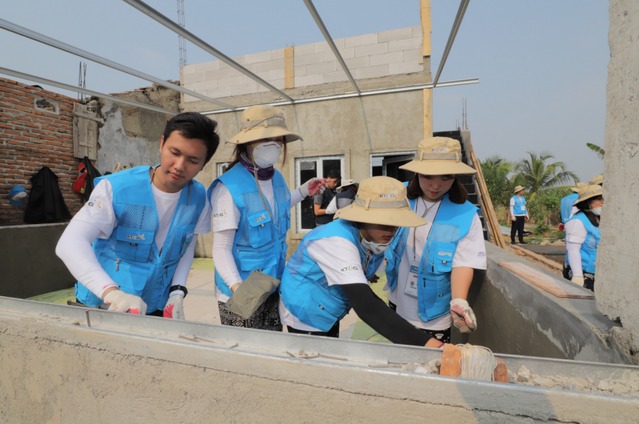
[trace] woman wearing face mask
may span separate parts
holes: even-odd
[[[599,228],[601,212],[604,204],[602,185],[595,184],[586,186],[579,191],[579,196],[574,206],[579,210],[565,225],[566,237],[566,248],[568,260],[569,272],[572,282],[590,290],[594,291],[597,249],[600,239],[600,232]]]
[[[241,131],[228,141],[236,145],[234,159],[225,172],[209,186],[209,197],[212,209],[214,238],[212,252],[215,268],[215,284],[221,323],[227,325],[281,331],[278,309],[278,297],[277,292],[270,296],[248,320],[228,310],[226,304],[237,288],[253,271],[258,270],[280,280],[284,267],[287,247],[286,234],[290,225],[290,209],[306,197],[321,189],[322,179],[312,179],[290,193],[282,174],[274,168],[284,149],[284,158],[286,153],[286,143],[302,138],[288,130],[283,116],[277,109],[267,106],[252,106],[243,111],[241,119]]]
[[[280,311],[282,323],[287,326],[288,332],[333,337],[339,337],[339,323],[352,307],[361,319],[392,342],[431,347],[443,347],[443,343],[434,339],[430,334],[420,331],[393,312],[371,289],[367,283],[383,260],[384,253],[397,229],[395,225],[399,222],[409,227],[422,225],[426,222],[410,210],[403,184],[392,178],[379,176],[362,180],[353,203],[337,211],[335,220],[325,225],[318,227],[306,235],[286,266],[280,286]]]
[[[430,223],[416,228],[402,228],[395,237],[386,255],[387,262],[386,271],[390,305],[407,321],[443,342],[450,342],[451,323],[462,332],[473,331],[477,325],[475,316],[466,299],[476,270],[486,270],[486,254],[482,227],[477,212],[477,208],[466,200],[467,192],[459,180],[460,175],[475,174],[475,170],[461,162],[461,147],[459,141],[442,137],[433,137],[422,141],[418,146],[418,158],[400,167],[416,173],[407,185],[411,208]]]

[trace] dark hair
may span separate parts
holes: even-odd
[[[207,153],[204,164],[208,163],[216,151],[219,145],[219,136],[216,132],[217,122],[199,113],[193,112],[185,112],[176,115],[169,120],[166,125],[163,133],[164,141],[166,141],[174,131],[178,131],[182,136],[188,139],[197,139],[202,140],[205,144],[207,149]]]
[[[231,162],[226,166],[224,172],[229,170],[236,164],[240,161],[240,157],[243,153],[248,159],[248,146],[254,143],[265,141],[263,140],[257,140],[255,141],[236,145],[233,154],[233,158]],[[282,164],[284,165],[286,160],[287,150],[287,143],[283,141],[283,155]]]
[[[330,169],[327,173],[326,171],[324,178],[328,178],[340,180],[341,178],[340,174],[337,170],[333,169]]]
[[[448,192],[449,198],[453,203],[459,204],[463,204],[467,199],[467,191],[455,174],[453,184]],[[419,184],[418,174],[414,174],[409,183],[407,189],[407,197],[410,199],[415,199],[422,196],[424,194]]]

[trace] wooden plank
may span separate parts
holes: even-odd
[[[511,262],[505,261],[498,264],[520,277],[525,281],[557,297],[562,298],[594,299],[594,293],[586,289],[580,287],[566,280],[553,277],[546,274],[522,262]]]

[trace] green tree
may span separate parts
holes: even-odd
[[[513,163],[510,162],[498,156],[493,156],[488,158],[484,161],[480,161],[480,164],[482,171],[490,197],[494,205],[500,205],[507,204],[510,197],[510,186],[511,184],[508,178],[513,169]]]
[[[596,153],[599,158],[603,160],[605,155],[605,149],[595,144],[586,142],[586,145],[590,150]]]
[[[557,162],[545,163],[554,157],[548,153],[542,153],[538,155],[532,152],[528,152],[529,158],[521,161],[515,164],[516,179],[518,177],[518,181],[523,181],[522,185],[528,190],[532,197],[540,190],[568,183],[571,179],[575,185],[579,178],[572,172],[567,170],[565,163],[561,162]]]

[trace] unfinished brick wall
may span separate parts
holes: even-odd
[[[75,99],[45,90],[41,88],[6,79],[0,78],[0,225],[17,225],[24,224],[23,216],[25,207],[10,206],[7,196],[10,189],[14,184],[21,184],[29,193],[31,189],[30,178],[44,166],[49,167],[58,177],[58,182],[66,204],[72,214],[76,213],[83,203],[79,194],[73,192],[71,186],[76,177],[78,160],[73,156],[73,106]]]

